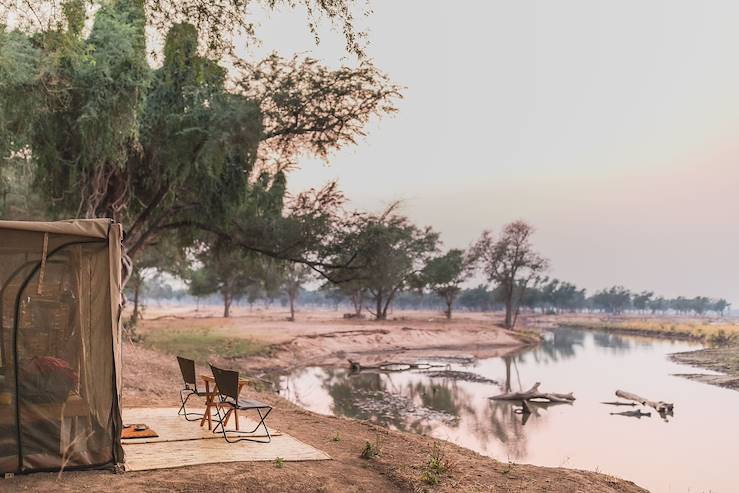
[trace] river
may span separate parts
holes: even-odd
[[[739,490],[739,392],[692,381],[674,374],[702,372],[670,361],[668,354],[701,347],[695,343],[560,328],[546,334],[542,344],[511,357],[470,360],[426,360],[444,366],[425,371],[379,372],[317,367],[302,368],[280,379],[281,395],[314,412],[370,420],[396,429],[423,433],[448,440],[501,461],[590,470],[626,478],[656,493],[691,492],[733,493]],[[540,381],[542,391],[574,393],[576,400],[573,405],[537,406],[528,418],[514,412],[516,404],[488,399],[505,388],[507,382],[513,390],[525,390]],[[651,417],[637,418],[610,414],[634,409],[601,404],[616,399],[614,392],[619,388],[652,399],[675,403],[674,415],[664,419],[652,411]],[[471,372],[499,383],[472,382],[428,372],[441,370]]]

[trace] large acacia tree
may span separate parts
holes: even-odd
[[[505,306],[505,328],[511,330],[515,327],[520,307],[528,288],[542,280],[542,276],[548,267],[548,260],[542,256],[535,250],[532,240],[534,228],[526,222],[518,220],[506,225],[496,240],[490,231],[485,231],[472,249],[472,256],[482,263],[482,268],[489,281],[494,282],[501,293],[503,302]]]
[[[393,111],[398,88],[366,60],[355,68],[326,69],[313,59],[271,57],[259,63],[238,62],[230,73],[200,43],[204,36],[202,30],[217,27],[209,15],[223,9],[230,16],[249,2],[173,2],[118,0],[101,3],[88,34],[84,24],[89,13],[82,0],[61,2],[60,21],[29,32],[0,30],[0,162],[21,154],[33,162],[36,175],[34,186],[49,206],[49,217],[111,217],[123,223],[127,232],[124,247],[132,258],[163,234],[172,234],[183,247],[215,239],[274,256],[321,265],[315,253],[331,228],[331,209],[341,200],[333,186],[295,198],[293,207],[281,207],[286,187],[286,166],[301,154],[325,155],[359,138],[369,117]],[[167,4],[177,14],[167,18],[193,21],[168,24],[161,67],[153,70],[147,62],[146,27]],[[279,208],[254,208],[254,191],[268,187]],[[318,2],[341,16],[343,2]],[[267,1],[271,8],[281,2]]]
[[[438,251],[439,235],[429,227],[420,227],[414,224],[406,217],[397,213],[397,203],[380,214],[355,214],[346,226],[341,229],[335,247],[334,264],[342,266],[329,272],[329,278],[340,284],[350,283],[356,288],[366,289],[372,304],[366,307],[376,320],[385,320],[390,307],[399,292],[405,289],[414,287],[426,263]]]

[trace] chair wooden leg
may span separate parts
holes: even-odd
[[[211,410],[210,406],[213,401],[213,398],[211,394],[210,389],[209,382],[206,380],[205,384],[206,388],[206,402],[205,411],[202,418],[200,422],[201,428],[205,422],[208,421],[209,431],[211,428],[211,419],[210,414]]]
[[[230,409],[229,409],[224,418],[224,430],[226,425],[227,427],[228,422],[230,419],[232,412],[233,414],[234,409],[232,408]]]
[[[235,422],[236,431],[237,430],[239,430],[239,419],[238,410],[234,410]]]

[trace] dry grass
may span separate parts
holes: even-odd
[[[271,347],[263,342],[252,339],[238,337],[230,338],[215,334],[208,328],[175,329],[169,328],[162,330],[152,331],[144,336],[144,345],[151,348],[168,354],[185,356],[199,362],[204,362],[214,355],[227,359],[269,355]]]
[[[559,325],[584,329],[620,331],[619,332],[668,337],[686,338],[700,340],[712,344],[725,344],[739,342],[739,324],[733,323],[715,323],[708,321],[683,322],[672,320],[650,320],[598,321],[594,320],[586,321],[573,321],[561,322]]]

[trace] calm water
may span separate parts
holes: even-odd
[[[525,423],[512,404],[487,399],[501,391],[500,385],[430,377],[422,371],[351,374],[348,370],[316,367],[300,369],[280,380],[283,396],[313,411],[376,421],[397,429],[424,433],[443,438],[501,460],[599,471],[629,479],[655,492],[739,492],[739,392],[693,382],[671,374],[700,372],[693,368],[670,362],[666,354],[697,348],[690,343],[561,329],[551,333],[540,346],[509,359],[495,358],[449,364],[449,369],[476,373],[505,385],[507,379],[513,390],[527,389],[537,381],[542,382],[541,391],[573,392],[578,400],[573,404],[538,408]],[[616,389],[627,390],[651,399],[675,402],[675,415],[666,422],[653,412],[651,418],[635,418],[609,414],[634,408],[607,406],[599,402],[615,400]]]

